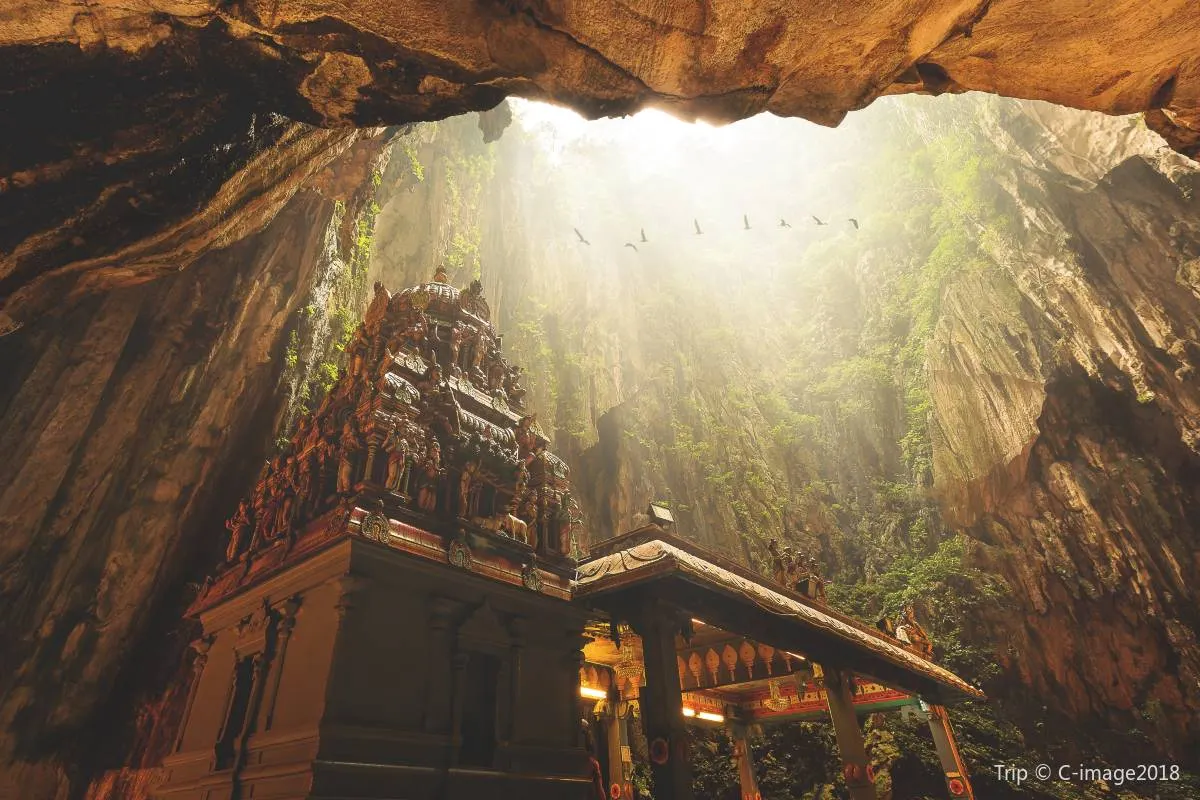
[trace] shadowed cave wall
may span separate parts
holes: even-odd
[[[1033,105],[982,113],[979,134],[1001,142],[992,213],[1022,222],[1016,232],[987,241],[979,269],[938,277],[936,314],[916,339],[912,312],[881,308],[878,288],[906,280],[903,265],[928,253],[900,252],[881,234],[865,243],[807,241],[794,270],[762,280],[691,281],[682,252],[651,275],[625,264],[572,261],[561,236],[570,204],[556,217],[530,197],[546,174],[515,130],[487,148],[472,118],[409,132],[383,157],[391,132],[346,144],[295,179],[278,215],[232,247],[207,255],[183,273],[76,302],[67,313],[0,340],[17,368],[4,376],[2,434],[10,453],[2,513],[23,538],[7,538],[2,569],[6,636],[20,645],[4,650],[6,749],[21,762],[8,779],[45,797],[78,795],[95,774],[132,760],[122,745],[86,761],[77,754],[119,723],[137,766],[148,766],[170,733],[172,699],[155,696],[175,668],[186,636],[166,622],[220,553],[220,524],[297,405],[320,395],[340,338],[375,276],[394,287],[426,279],[434,262],[449,261],[460,283],[479,270],[515,358],[530,370],[536,405],[574,469],[600,536],[627,526],[649,498],[668,498],[690,535],[755,565],[767,535],[781,534],[817,551],[842,586],[887,582],[897,552],[931,553],[946,541],[965,541],[963,559],[1008,586],[1004,604],[982,605],[959,631],[934,623],[944,640],[991,648],[1003,668],[987,687],[1037,739],[1054,744],[1086,722],[1139,731],[1148,748],[1172,747],[1181,759],[1195,733],[1195,456],[1191,449],[1197,239],[1194,168],[1115,122],[1094,131]],[[903,450],[913,408],[904,394],[914,380],[927,386],[927,464]],[[93,796],[125,797],[152,775],[107,773]],[[811,324],[763,333],[738,321],[780,312]],[[859,361],[885,339],[914,346],[877,364]],[[867,153],[885,143],[850,128],[844,146]],[[95,725],[126,698],[142,717]],[[594,207],[615,209],[628,185],[613,184]],[[874,598],[848,598],[863,613],[880,610]],[[980,419],[998,419],[1000,428],[977,434]]]

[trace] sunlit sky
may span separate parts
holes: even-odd
[[[657,109],[646,109],[626,117],[588,120],[568,108],[532,101],[510,99],[518,125],[538,136],[551,160],[560,159],[564,151],[584,140],[602,143],[622,155],[632,164],[649,171],[676,170],[689,156],[701,152],[732,157],[744,152],[748,142],[778,137],[812,139],[815,145],[833,135],[833,131],[799,119],[782,119],[766,113],[728,125],[683,121]]]
[[[812,232],[810,215],[842,218],[842,224],[824,231],[833,235],[853,213],[853,183],[874,147],[857,145],[856,140],[885,121],[880,109],[868,109],[835,130],[799,119],[764,114],[726,125],[684,121],[652,108],[626,117],[588,120],[567,108],[530,101],[511,100],[515,121],[543,156],[546,169],[530,168],[527,175],[530,202],[544,207],[537,217],[562,219],[552,235],[567,237],[569,258],[625,258],[633,254],[624,244],[637,238],[646,259],[667,257],[666,247],[690,262],[740,258],[771,259],[796,253],[777,249],[788,241],[800,247]],[[791,237],[779,236],[780,219],[787,218],[795,227]],[[577,226],[593,246],[580,250],[572,228]],[[744,236],[746,214],[756,233]],[[694,233],[696,223],[704,227],[703,239]],[[639,242],[642,230],[655,241]]]

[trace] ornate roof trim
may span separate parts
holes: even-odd
[[[858,625],[856,621],[797,601],[761,583],[735,573],[659,538],[599,556],[579,565],[573,594],[578,597],[600,594],[672,572],[683,573],[695,581],[721,591],[741,594],[769,613],[794,618],[799,624],[827,632],[860,649],[867,650],[907,670],[932,679],[974,699],[984,699],[984,694],[951,672]]]

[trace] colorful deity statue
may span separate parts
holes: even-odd
[[[521,375],[523,371],[521,367],[517,366],[513,366],[505,376],[503,387],[510,402],[516,406],[522,406],[526,392],[525,388],[520,383]]]
[[[385,481],[385,487],[392,492],[401,492],[406,463],[408,444],[401,434],[394,420],[383,443],[383,448],[387,454],[387,469]]]
[[[932,655],[932,643],[925,629],[917,622],[913,605],[908,605],[902,612],[898,623],[895,628],[895,635],[897,639],[908,645],[912,651],[927,658]]]
[[[571,544],[574,525],[570,505],[571,499],[569,494],[563,494],[559,501],[558,507],[554,517],[556,534],[556,540],[558,544],[559,552],[565,555],[571,553]]]
[[[478,461],[470,461],[464,467],[460,476],[459,487],[459,516],[463,518],[470,518],[473,512],[472,503],[473,496],[472,491],[474,484],[479,473],[480,466]]]
[[[506,361],[479,281],[462,291],[448,284],[446,270],[439,270],[434,281],[393,294],[377,283],[365,317],[346,348],[344,367],[315,412],[299,417],[285,455],[267,465],[254,488],[229,522],[228,558],[255,557],[265,543],[284,535],[292,545],[305,536],[328,535],[360,511],[364,515],[399,512],[460,517],[486,531],[536,545],[544,551],[568,553],[580,539],[578,510],[570,496],[567,465],[547,450],[548,443],[532,414],[513,413],[524,397],[520,369]]]
[[[432,512],[437,509],[438,493],[441,477],[444,471],[441,465],[441,449],[437,439],[431,437],[428,447],[426,457],[422,467],[422,478],[421,485],[418,495],[418,507],[423,511]]]
[[[295,479],[296,460],[293,455],[288,455],[284,461],[278,475],[276,490],[275,517],[272,538],[276,538],[288,533],[291,525],[296,492]]]
[[[348,494],[353,486],[355,473],[362,450],[362,444],[354,418],[351,416],[346,419],[341,433],[336,490],[338,494]]]
[[[226,522],[226,526],[230,533],[230,538],[226,552],[226,560],[231,563],[237,560],[245,548],[249,546],[253,525],[250,515],[250,509],[246,501],[242,500],[239,504],[237,510],[232,518]]]

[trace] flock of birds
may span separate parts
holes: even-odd
[[[573,228],[574,232],[581,244],[590,246],[591,242],[587,239],[578,228]],[[698,220],[694,218],[695,235],[699,236],[705,234]],[[816,226],[828,226],[828,222],[822,220],[813,214],[811,218]],[[640,231],[640,239],[638,243],[649,243],[644,227]],[[777,228],[792,228],[791,224],[781,217]],[[748,215],[743,215],[744,230],[752,230]],[[860,227],[857,219],[848,217],[847,221],[857,231]],[[637,245],[633,242],[626,242],[623,247],[630,248],[635,252],[639,252]]]

